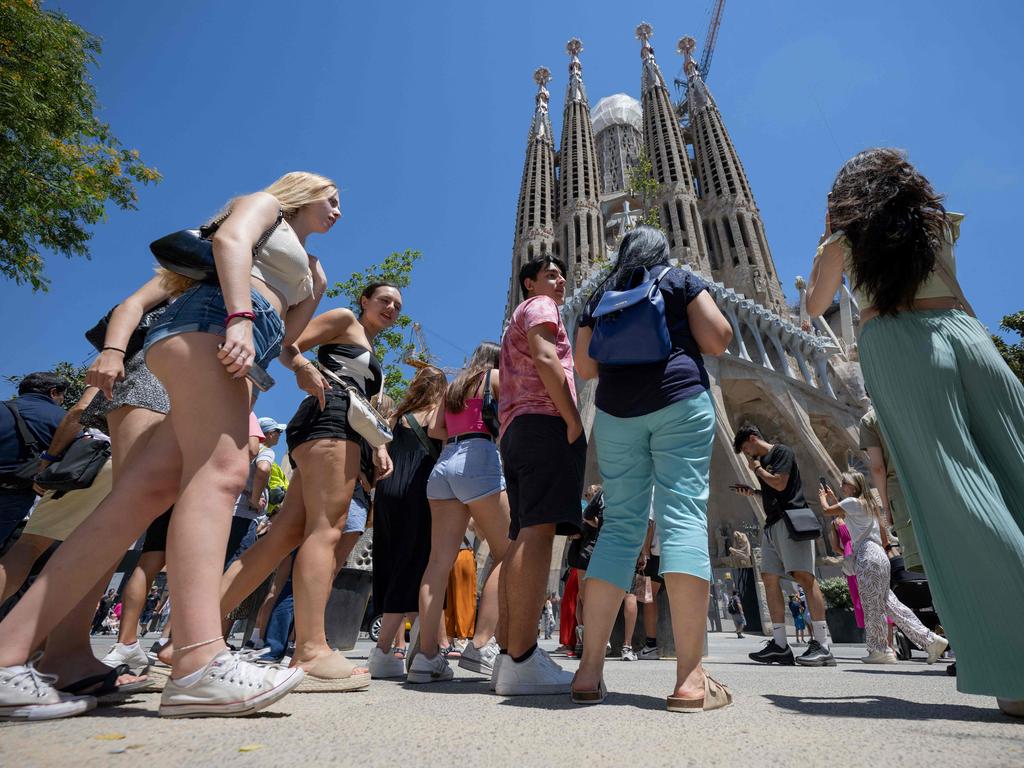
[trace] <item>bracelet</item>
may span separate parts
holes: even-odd
[[[60,456],[54,456],[48,453],[48,451],[44,450],[39,454],[39,459],[45,461],[52,463],[60,461]]]
[[[304,368],[315,364],[312,360],[305,359],[305,362],[294,368],[293,372],[297,374]]]
[[[174,649],[173,653],[177,654],[200,647],[218,642],[218,641],[223,642],[224,640],[223,636],[219,636],[207,640],[180,647]]]
[[[234,312],[227,315],[224,322],[226,327],[233,319],[242,318],[252,321],[256,320],[254,312],[250,310],[251,311],[244,311]]]
[[[113,351],[120,352],[124,355],[127,355],[126,349],[110,346],[105,346],[101,348],[101,352],[106,351]]]

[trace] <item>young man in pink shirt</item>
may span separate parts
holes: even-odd
[[[576,401],[572,349],[559,312],[565,296],[565,266],[558,258],[542,257],[524,264],[518,277],[526,298],[513,312],[501,346],[500,447],[507,485],[511,519],[509,537],[512,541],[502,564],[500,579],[501,624],[507,628],[508,645],[494,666],[494,686],[499,695],[563,694],[570,690],[572,673],[560,668],[536,645],[537,623],[546,595],[554,535],[578,535],[582,525],[581,503],[587,446]]]

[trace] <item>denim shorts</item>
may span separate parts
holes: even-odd
[[[200,332],[223,336],[227,330],[224,323],[227,313],[220,285],[199,282],[170,304],[159,320],[147,333],[144,345],[144,354],[158,341],[178,334]],[[271,362],[279,356],[284,335],[284,325],[281,318],[264,296],[255,290],[251,290],[252,310],[255,316],[253,324],[253,336],[255,351],[254,365],[266,371]]]
[[[498,449],[492,441],[482,438],[472,438],[446,445],[438,458],[428,479],[426,491],[428,499],[439,500],[456,499],[464,504],[501,492],[506,486]]]
[[[352,533],[364,533],[368,519],[369,507],[369,498],[364,489],[358,483],[350,503],[346,522],[343,530],[343,534]]]

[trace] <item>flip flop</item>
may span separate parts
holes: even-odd
[[[734,702],[729,688],[715,680],[704,670],[704,696],[699,699],[690,699],[673,696],[666,697],[666,705],[669,712],[694,713],[728,707]]]
[[[138,692],[152,685],[152,681],[148,680],[139,681],[118,686],[117,681],[120,676],[130,674],[128,666],[122,664],[105,672],[83,678],[73,683],[58,687],[60,691],[73,695],[89,695],[95,697],[98,703],[114,703],[122,701],[133,693]]]
[[[598,689],[584,691],[571,688],[571,699],[573,703],[584,705],[601,704],[607,695],[607,689],[603,678],[599,683]],[[575,683],[575,674],[572,682]]]

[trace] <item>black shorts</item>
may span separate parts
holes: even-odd
[[[152,521],[146,531],[143,546],[141,550],[143,553],[148,552],[161,552],[166,551],[166,547],[168,528],[173,507]]]
[[[337,385],[335,389],[327,391],[325,408],[321,411],[317,398],[310,396],[304,399],[288,425],[285,434],[289,453],[301,444],[318,439],[339,439],[362,443],[362,437],[349,427],[347,417],[350,396]]]
[[[524,414],[514,418],[501,438],[500,449],[506,479],[511,518],[509,538],[515,541],[521,528],[554,523],[557,535],[575,535],[582,531],[582,497],[587,449],[586,437],[582,435],[571,445],[567,442],[565,421],[561,417],[538,414]]]
[[[650,577],[652,581],[660,584],[664,583],[663,577],[659,574],[660,566],[660,556],[655,555],[651,555],[648,559],[644,572],[644,575]]]

